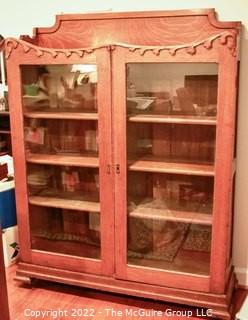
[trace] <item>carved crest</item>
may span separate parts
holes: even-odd
[[[218,40],[223,45],[227,45],[228,48],[233,56],[236,56],[236,38],[237,36],[235,32],[225,31],[210,37],[194,43],[185,44],[181,45],[163,46],[150,46],[136,45],[120,43],[106,44],[94,47],[87,48],[69,49],[61,49],[40,47],[23,40],[19,39],[11,38],[6,38],[0,42],[0,48],[5,50],[6,59],[8,59],[13,51],[18,47],[22,47],[25,54],[33,50],[39,58],[45,54],[48,54],[55,58],[60,54],[69,57],[73,54],[79,55],[77,56],[82,58],[85,54],[89,54],[100,48],[105,48],[111,51],[116,47],[122,47],[127,49],[132,52],[138,51],[142,56],[147,52],[151,52],[158,56],[163,51],[167,51],[171,56],[175,56],[179,50],[185,50],[186,53],[193,55],[197,53],[197,48],[202,45],[206,50],[210,50],[213,46],[213,43]]]

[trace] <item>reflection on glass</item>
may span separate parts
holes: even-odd
[[[80,211],[34,206],[30,206],[31,243],[33,249],[84,257],[100,259],[101,252],[100,247],[100,218],[99,213],[95,212]]]
[[[213,199],[213,177],[204,177],[181,175],[151,173],[129,172],[128,179],[128,264],[189,273],[208,274],[210,265],[211,231]]]
[[[211,63],[128,63],[126,71],[127,141],[127,213],[128,217],[127,234],[127,258],[128,264],[144,267],[205,275],[209,274],[210,262],[214,178],[212,177],[214,170],[216,130],[215,124],[217,105],[218,65]]]
[[[214,163],[215,151],[215,126],[170,124],[144,123],[137,123],[127,122],[127,147],[129,164],[138,159],[149,161],[182,162],[189,163],[212,164]]]
[[[205,223],[210,223],[213,204],[213,177],[203,177],[186,175],[134,172],[128,172],[128,190],[129,212],[138,215],[140,211],[149,216],[157,215],[159,219],[169,219],[175,217],[188,219],[192,217],[205,219]],[[200,215],[195,214],[200,212]]]
[[[87,111],[96,112],[97,106],[96,96],[97,78],[97,72],[96,65],[88,64],[76,64],[74,65],[23,65],[21,68],[22,73],[23,95],[23,104],[26,111],[59,111],[61,112],[66,111],[74,112],[81,111]]]
[[[24,137],[25,141],[26,151],[33,153],[61,154],[68,155],[83,155],[87,154],[96,155],[98,154],[98,135],[97,122],[84,120],[83,121],[73,120],[33,119],[25,119]]]
[[[127,66],[127,77],[126,81],[127,91],[127,111],[129,114],[138,113],[169,115],[173,115],[205,117],[215,117],[217,110],[217,96],[218,74],[218,68],[217,64],[211,63],[129,63]]]
[[[49,165],[27,164],[27,180],[29,195],[31,196],[54,197],[64,199],[87,201],[99,201],[99,174],[97,168],[85,168],[73,166],[55,166]]]
[[[211,242],[211,227],[203,225],[169,221],[160,221],[156,219],[140,218],[135,218],[129,217],[128,224],[128,263],[134,265],[146,267],[184,272],[188,273],[203,274],[209,274]]]

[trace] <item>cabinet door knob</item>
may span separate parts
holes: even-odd
[[[116,164],[116,174],[120,174],[120,164]]]

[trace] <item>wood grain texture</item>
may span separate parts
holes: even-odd
[[[78,287],[40,280],[33,284],[31,291],[30,286],[25,286],[14,280],[14,276],[16,271],[16,267],[15,265],[5,271],[7,271],[7,276],[9,300],[11,319],[23,319],[24,310],[31,307],[35,310],[39,309],[46,310],[51,310],[64,309],[69,310],[73,308],[78,309],[83,307],[88,308],[90,307],[96,310],[96,315],[91,319],[98,320],[103,320],[103,314],[98,314],[98,312],[104,311],[105,308],[112,308],[115,310],[121,310],[130,309],[134,311],[141,309],[148,311],[152,309],[157,310],[165,311],[168,309],[184,311],[191,310],[193,311],[193,315],[190,319],[195,320],[200,318],[196,314],[196,308],[181,305],[177,305],[160,301],[154,301],[135,296],[131,297],[124,296],[117,293],[106,293],[99,291]],[[235,291],[233,298],[234,310],[234,314],[239,310],[247,294],[247,290],[240,289]],[[162,318],[155,316],[149,318],[152,320],[157,320]],[[135,319],[141,320],[145,317],[137,317]],[[165,316],[163,319],[168,319]]]
[[[161,115],[140,114],[136,115],[132,115],[128,116],[128,121],[132,122],[153,123],[163,123],[184,124],[192,124],[211,125],[216,125],[217,121],[214,117],[204,117],[204,118],[189,116],[181,116]]]
[[[128,213],[130,217],[135,217],[145,219],[151,219],[163,221],[169,221],[180,222],[197,224],[206,225],[212,225],[212,215],[195,212],[181,211],[171,210],[159,209],[143,208],[142,206],[138,207]]]
[[[88,112],[90,113],[84,112],[38,112],[26,112],[25,111],[24,116],[28,118],[41,119],[64,119],[83,120],[97,120],[98,118],[98,114],[93,112]]]
[[[213,315],[223,320],[231,320],[229,310],[230,307],[227,303],[227,293],[221,294],[215,294],[191,291],[167,287],[157,286],[135,282],[129,282],[121,280],[89,274],[85,274],[81,273],[62,270],[39,266],[25,264],[21,263],[18,267],[17,274],[17,278],[27,277],[36,278],[80,286],[117,293],[126,294],[137,297],[149,298],[161,301],[166,301],[172,303],[177,303],[206,308],[211,308],[213,311]],[[227,292],[231,291],[233,294],[233,281],[230,281],[227,287]],[[231,299],[231,303],[233,304],[233,299]]]
[[[60,155],[40,154],[28,154],[26,158],[27,162],[32,163],[41,164],[60,165],[69,166],[90,167],[95,168],[99,167],[99,160],[97,157],[87,156],[89,157],[77,156]]]
[[[125,280],[127,259],[127,173],[126,169],[127,165],[127,156],[126,117],[126,100],[125,89],[123,86],[126,80],[125,76],[124,53],[124,49],[119,48],[115,51],[119,53],[112,56],[112,69],[113,74],[119,74],[112,83],[112,126],[114,134],[113,137],[113,148],[114,152],[113,157],[115,166],[118,163],[120,170],[118,174],[115,173],[115,182],[114,186],[115,190],[115,204],[114,202],[115,210],[115,259],[116,263],[115,268],[115,273],[117,277],[123,277]]]
[[[114,191],[113,187],[114,183],[113,158],[112,149],[112,105],[111,84],[112,80],[111,75],[111,58],[108,51],[106,49],[102,49],[97,52],[98,64],[98,83],[97,90],[98,112],[99,116],[98,125],[99,135],[98,139],[99,147],[99,170],[100,178],[99,182],[100,198],[101,217],[100,226],[101,230],[102,262],[102,273],[108,275],[113,275],[115,266],[114,265],[115,262],[114,251],[115,244],[113,240],[115,236],[114,235]]]
[[[182,174],[191,175],[210,176],[214,176],[215,172],[214,170],[214,166],[201,164],[178,163],[170,162],[165,162],[154,159],[154,161],[150,160],[146,160],[144,157],[144,159],[130,160],[128,163],[128,169],[134,171],[150,172],[169,173]]]
[[[9,76],[9,81],[8,86],[10,111],[11,129],[11,136],[13,151],[14,167],[17,168],[15,175],[15,189],[16,203],[18,210],[17,219],[19,228],[25,230],[19,238],[19,242],[22,249],[20,253],[20,258],[24,261],[31,261],[30,242],[30,230],[28,212],[29,211],[28,207],[26,175],[25,154],[22,109],[22,89],[20,83],[21,76],[19,67],[17,67],[17,61],[12,62],[7,61],[7,68]],[[18,171],[18,167],[22,169]]]
[[[35,41],[39,46],[61,48],[76,48],[81,46],[90,47],[100,44],[117,42],[134,44],[157,45],[161,43],[165,45],[175,44],[190,43],[197,39],[203,39],[210,35],[214,35],[222,30],[226,28],[234,28],[238,26],[238,23],[217,23],[213,8],[206,10],[188,10],[148,12],[110,13],[78,15],[65,15],[57,16],[55,26],[51,28],[39,28],[35,30]],[[142,34],[132,31],[134,30],[142,30]]]
[[[213,258],[211,264],[211,273],[212,277],[211,286],[211,291],[218,293],[223,292],[226,285],[225,281],[229,275],[225,276],[228,269],[229,257],[228,243],[233,240],[230,237],[230,231],[232,220],[232,192],[233,166],[235,129],[236,99],[237,90],[236,86],[237,62],[235,58],[227,55],[223,48],[219,52],[220,57],[219,74],[218,103],[219,108],[217,122],[218,120],[216,143],[216,147],[215,168],[216,172],[214,189],[213,228],[213,233],[212,250]],[[219,228],[221,224],[223,227]]]
[[[100,203],[91,201],[86,201],[76,200],[64,199],[52,197],[33,196],[29,196],[29,203],[33,205],[43,206],[48,207],[60,208],[72,210],[86,211],[91,212],[100,212]]]
[[[6,40],[6,52],[8,60],[9,87],[13,135],[14,153],[16,173],[16,188],[19,228],[26,231],[20,233],[21,261],[16,275],[22,279],[30,277],[38,278],[115,292],[206,307],[214,306],[215,314],[224,319],[230,319],[230,307],[235,277],[229,263],[229,250],[231,243],[231,189],[233,173],[234,125],[236,87],[235,86],[237,61],[236,52],[236,38],[241,24],[234,22],[223,23],[216,21],[214,10],[141,13],[116,13],[58,16],[56,25],[51,28],[36,28],[34,39],[24,38],[37,46],[28,43],[11,39]],[[193,269],[187,268],[188,272],[180,272],[176,270],[164,270],[154,267],[127,264],[128,212],[127,188],[128,184],[128,174],[137,172],[172,173],[179,175],[210,176],[215,178],[213,219],[204,219],[199,214],[196,218],[201,223],[213,226],[211,257],[209,253],[201,256],[194,253],[193,262],[203,262]],[[25,154],[24,150],[22,96],[20,81],[20,65],[25,64],[82,64],[81,63],[98,64],[98,86],[97,90],[98,114],[80,114],[81,120],[93,120],[98,123],[99,135],[99,157],[50,155]],[[56,252],[57,244],[50,244],[51,252],[31,249],[29,218],[29,207],[26,176],[26,161],[30,163],[90,167],[99,168],[100,178],[101,260],[74,256],[76,245],[72,249],[72,255]],[[170,63],[219,63],[218,111],[217,118],[195,119],[191,118],[138,115],[127,118],[126,105],[126,63]],[[139,159],[135,159],[131,164],[127,159],[127,141],[133,132],[129,128],[129,124],[138,125],[143,123],[154,126],[163,125],[167,123],[177,126],[202,126],[206,130],[217,129],[215,163],[212,165],[196,163],[177,163]],[[25,113],[28,118],[49,119],[48,113],[36,113]],[[62,113],[58,116],[51,112],[52,119],[75,119],[75,115]],[[55,199],[50,200],[50,206],[73,206],[72,202],[62,203]],[[176,219],[191,220],[190,216],[177,214]],[[160,139],[163,137],[160,130],[152,130],[153,134]],[[153,148],[156,155],[162,154],[158,144]],[[43,246],[49,247],[49,239],[43,239]],[[211,258],[211,269],[209,275],[207,267]],[[42,208],[43,202],[38,198],[38,207]],[[189,132],[187,137],[193,134]]]

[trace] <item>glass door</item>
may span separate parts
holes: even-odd
[[[116,214],[125,221],[125,229],[119,242],[119,246],[124,248],[123,256],[119,255],[120,267],[117,273],[118,277],[131,280],[184,288],[197,289],[200,284],[206,288],[210,273],[211,248],[213,213],[214,175],[216,129],[218,65],[214,63],[167,63],[159,61],[154,62],[123,62],[125,94],[125,118],[122,129],[126,132],[123,141],[126,149],[125,159],[120,165],[119,187],[121,183],[126,184],[124,200],[116,209]]]
[[[111,222],[113,218],[111,176],[111,150],[105,144],[111,146],[110,135],[106,130],[110,122],[110,103],[107,92],[111,90],[103,87],[110,75],[108,54],[106,49],[106,53],[98,53],[97,57],[58,64],[45,63],[20,65],[22,93],[23,131],[25,154],[26,180],[28,199],[30,235],[30,244],[33,255],[33,262],[42,263],[42,258],[50,265],[59,267],[63,261],[67,268],[79,271],[107,274],[113,273],[113,255],[111,254],[113,226]],[[78,259],[83,260],[79,264]]]

